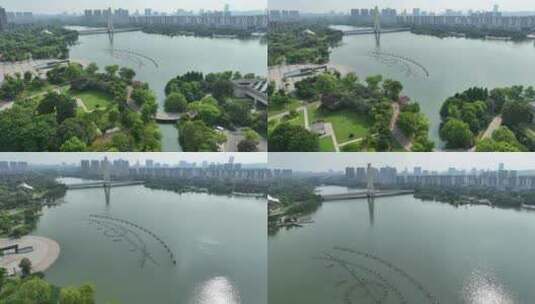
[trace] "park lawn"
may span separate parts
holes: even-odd
[[[303,105],[302,102],[298,100],[293,99],[287,104],[281,105],[269,104],[268,109],[268,116],[272,116],[280,114],[284,112],[288,112],[297,108]]]
[[[294,118],[286,121],[292,125],[302,126],[303,127],[305,126],[304,119],[304,112],[302,111],[298,111],[298,116]],[[268,125],[268,132],[270,133],[284,120],[281,118],[277,118],[275,119],[269,120]]]
[[[91,111],[97,108],[101,109],[105,109],[109,106],[113,99],[111,95],[99,91],[93,90],[87,90],[87,91],[72,93],[73,97],[80,98],[86,106],[89,111]]]
[[[331,136],[324,136],[326,137],[321,137],[319,140],[320,152],[336,152],[333,141]]]
[[[313,105],[308,107],[309,117],[309,122],[312,124],[319,120],[326,122],[330,122],[332,125],[339,144],[352,140],[366,136],[369,132],[369,130],[372,125],[372,120],[365,115],[349,111],[338,111],[330,112],[320,111],[316,105]],[[349,136],[353,133],[353,137]]]

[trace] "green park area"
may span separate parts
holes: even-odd
[[[109,94],[105,92],[101,92],[96,90],[86,90],[88,91],[76,92],[72,94],[73,97],[81,99],[85,105],[88,111],[92,111],[96,109],[102,110],[107,108],[111,103],[113,101],[113,97]]]
[[[304,104],[300,101],[295,99],[291,99],[288,103],[270,103],[269,106],[268,110],[268,114],[270,117],[273,116],[278,115],[282,113],[292,111],[290,110],[295,110],[300,107]]]
[[[371,126],[373,125],[372,119],[363,113],[354,112],[342,110],[338,111],[329,111],[321,110],[319,106],[313,104],[308,106],[309,120],[311,124],[319,121],[332,123],[338,143],[342,143],[363,137],[367,135]]]
[[[336,152],[333,141],[331,136],[324,136],[326,137],[321,137],[319,140],[320,152]]]
[[[269,132],[273,130],[275,127],[281,123],[286,122],[292,125],[294,125],[304,127],[305,125],[304,116],[304,112],[302,111],[291,112],[295,114],[291,118],[292,114],[288,114],[284,116],[280,117],[273,118],[269,120],[268,129]]]

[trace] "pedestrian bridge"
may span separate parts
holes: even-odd
[[[181,117],[179,113],[159,112],[157,112],[155,116],[155,120],[160,123],[176,123],[180,118]]]
[[[400,196],[405,195],[414,194],[415,190],[385,190],[381,191],[377,191],[371,192],[366,191],[352,192],[337,194],[331,194],[319,195],[324,202],[329,201],[347,200],[360,199],[365,199],[369,197],[375,197],[373,198],[384,197]]]
[[[110,187],[108,188],[117,187],[123,187],[139,185],[142,185],[146,182],[142,181],[124,181],[110,182],[100,181],[98,182],[94,182],[80,183],[70,184],[66,185],[69,190],[85,189],[96,188],[101,188]]]

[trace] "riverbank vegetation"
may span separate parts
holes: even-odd
[[[534,87],[513,86],[509,87],[491,89],[474,87],[448,98],[442,106],[440,114],[442,119],[440,130],[440,136],[446,143],[446,149],[467,149],[475,145],[478,152],[512,152],[535,151],[535,137],[532,132],[533,125],[533,110],[530,104],[535,101],[535,91]],[[503,125],[496,125],[487,138],[482,138],[482,134],[489,128],[489,123],[500,117]]]
[[[79,287],[58,287],[46,281],[43,273],[24,274],[22,277],[7,277],[5,269],[0,268],[0,304],[36,303],[43,304],[86,304],[95,303],[95,289],[93,285],[89,284],[84,284]],[[28,259],[22,261],[30,261]]]
[[[46,204],[54,203],[58,199],[64,196],[66,192],[65,185],[57,183],[53,177],[34,173],[28,174],[0,175],[0,236],[19,237],[28,234],[34,229],[40,215],[41,207]]]
[[[165,106],[166,110],[181,113],[181,118],[177,126],[180,135],[179,140],[184,151],[219,151],[222,144],[227,141],[226,129],[230,131],[247,130],[265,137],[267,132],[266,113],[263,109],[255,108],[254,101],[236,97],[234,90],[234,81],[244,78],[251,80],[258,79],[252,74],[242,76],[239,72],[226,71],[228,72],[203,74],[199,72],[189,72],[183,75],[179,75],[168,82],[165,89],[166,97]],[[245,136],[243,147],[252,142],[259,136]],[[254,147],[258,144],[256,140]]]
[[[297,218],[307,215],[316,211],[322,205],[321,198],[314,191],[315,187],[313,183],[303,179],[278,179],[271,182],[267,191],[269,195],[279,201],[276,202],[272,201],[268,202],[269,205],[268,230],[270,234],[276,233],[281,227],[293,227],[293,225],[288,225],[287,220],[291,221],[295,223]]]
[[[414,34],[435,36],[440,38],[453,37],[464,37],[474,39],[486,39],[487,37],[491,37],[491,39],[509,39],[515,41],[522,41],[527,39],[529,32],[520,30],[520,31],[501,29],[490,29],[462,26],[452,26],[442,25],[438,26],[430,25],[420,25],[411,27],[411,32]]]
[[[304,23],[285,23],[270,27],[267,38],[268,42],[268,66],[284,64],[301,64],[308,63],[323,64],[329,61],[330,48],[335,46],[341,42],[343,37],[343,32],[331,29],[326,24]]]
[[[436,187],[428,186],[426,187],[420,187],[416,188],[415,197],[424,200],[432,200],[444,202],[457,206],[464,205],[486,205],[507,208],[520,208],[524,206],[530,206],[535,207],[535,202],[533,198],[535,194],[533,191],[523,191],[501,190],[493,188],[479,187],[467,187],[463,188],[457,187]]]
[[[62,151],[66,152],[85,151],[159,151],[161,135],[154,119],[157,109],[156,99],[146,84],[133,81],[135,71],[114,65],[108,66],[101,73],[95,63],[84,68],[78,64],[58,65],[47,72],[47,81],[31,74],[8,76],[0,88],[0,96],[15,101],[11,108],[0,112],[0,151]],[[142,91],[146,94],[132,94],[132,98],[136,97],[137,107],[133,107],[128,103],[130,87],[135,92]],[[38,92],[32,95],[24,93],[30,90]]]
[[[153,34],[159,34],[173,37],[176,36],[188,36],[207,37],[211,37],[218,38],[216,37],[229,38],[237,38],[244,39],[251,38],[256,31],[249,29],[216,28],[202,25],[192,26],[164,25],[149,25],[143,27],[142,30],[144,33]]]
[[[0,32],[0,61],[6,62],[11,62],[32,59],[50,59],[54,58],[61,59],[67,59],[69,55],[69,47],[78,41],[78,32],[66,29],[59,26],[43,25],[17,25]]]
[[[289,108],[297,100],[302,102],[300,106],[296,106],[279,120],[280,124],[270,122],[269,147],[271,151],[323,151],[328,147],[334,147],[333,140],[329,143],[324,137],[333,137],[341,150],[346,152],[363,151],[395,151],[400,149],[400,144],[393,134],[393,125],[398,125],[412,142],[414,151],[431,151],[435,146],[428,138],[429,122],[421,112],[417,103],[408,103],[406,97],[400,96],[403,86],[399,81],[389,79],[383,80],[381,75],[367,77],[363,84],[353,72],[343,76],[337,72],[324,72],[324,73],[303,79],[295,83],[296,91],[288,95],[283,89],[273,93],[270,97],[270,107],[283,108]],[[292,124],[291,116],[295,116],[297,111],[307,111],[308,122],[304,124]],[[400,108],[399,119],[396,119],[398,113],[393,112]]]
[[[267,191],[267,184],[254,181],[241,180],[240,182],[235,182],[229,179],[224,180],[216,178],[164,178],[155,177],[146,179],[145,186],[152,189],[157,189],[173,191],[179,193],[185,193],[189,192],[206,193],[221,195],[230,195],[234,193],[253,194],[264,195]]]

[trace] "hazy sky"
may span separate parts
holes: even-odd
[[[26,161],[35,164],[47,164],[78,163],[82,159],[102,159],[106,156],[111,160],[119,158],[129,160],[132,164],[139,160],[141,164],[147,159],[152,159],[156,162],[171,164],[176,164],[182,161],[195,162],[199,163],[204,161],[213,162],[227,162],[230,156],[235,156],[235,162],[247,164],[254,163],[266,163],[267,159],[266,153],[0,153],[0,160],[5,161]]]
[[[304,171],[325,172],[331,169],[338,171],[343,170],[346,166],[359,167],[365,167],[369,162],[375,167],[392,166],[402,170],[406,167],[411,171],[413,167],[420,166],[429,170],[443,171],[451,167],[470,170],[474,167],[478,169],[497,169],[500,162],[504,163],[506,169],[521,170],[535,170],[535,158],[533,153],[458,153],[436,152],[434,153],[270,153],[268,161],[270,168],[289,168],[298,171]]]
[[[447,8],[458,10],[466,10],[470,9],[477,10],[490,10],[497,3],[502,11],[531,11],[535,10],[535,1],[525,0],[429,0],[268,0],[268,6],[271,9],[296,9],[307,12],[328,12],[332,10],[339,11],[348,11],[352,8],[370,8],[375,6],[395,8],[399,10],[406,9],[410,11],[416,7],[429,11],[441,11]]]
[[[142,13],[145,8],[152,8],[153,10],[171,12],[177,9],[194,10],[204,9],[211,10],[223,10],[225,3],[229,4],[231,10],[236,10],[240,11],[249,10],[264,10],[267,6],[267,0],[187,0],[183,1],[171,0],[1,0],[0,5],[10,11],[14,11],[18,10],[25,11],[30,11],[38,13],[78,12],[82,12],[84,8],[99,9],[110,7],[115,8],[126,8],[133,12],[138,8]]]

